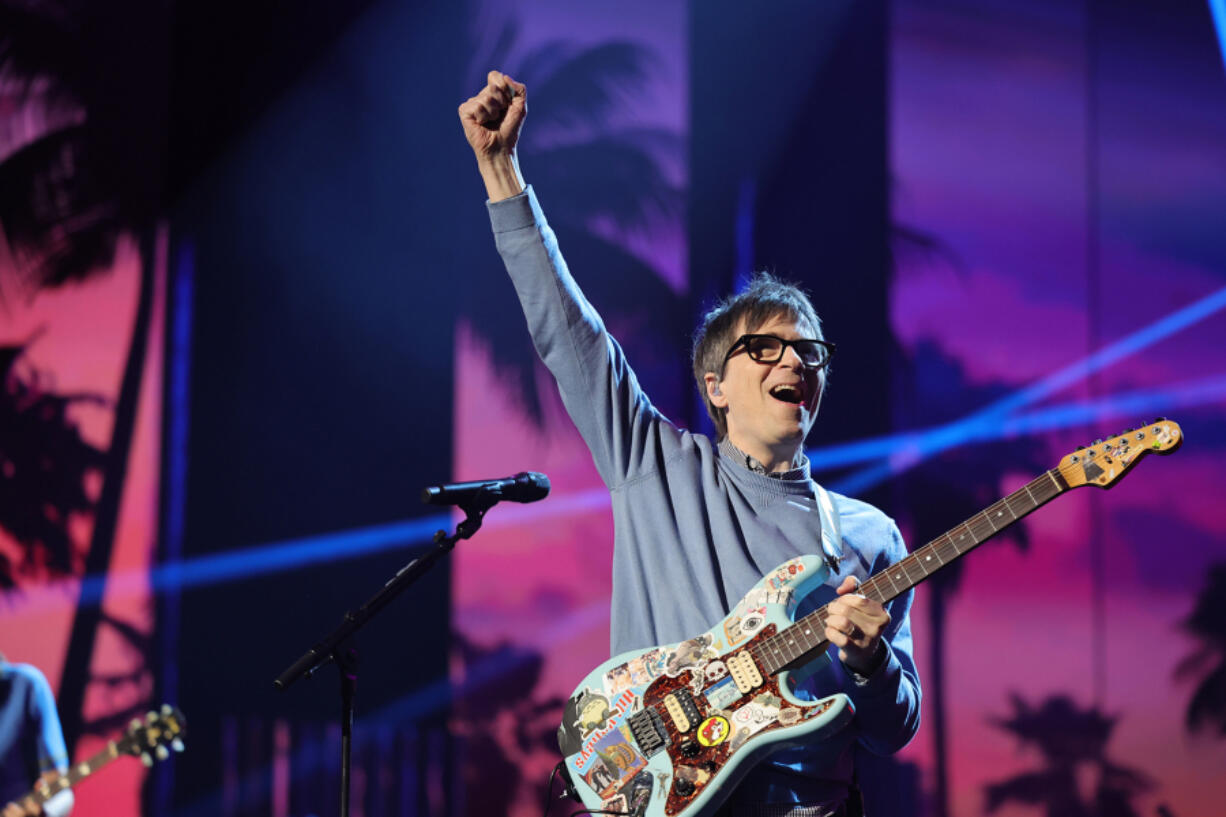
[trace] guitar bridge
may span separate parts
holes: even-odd
[[[668,745],[669,739],[667,730],[659,713],[653,708],[645,708],[627,718],[627,724],[640,751],[644,756],[649,758],[661,751]]]

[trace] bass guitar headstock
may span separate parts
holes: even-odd
[[[1070,488],[1088,485],[1108,488],[1115,484],[1140,458],[1149,453],[1168,454],[1176,450],[1183,442],[1182,432],[1178,424],[1164,418],[1159,418],[1151,423],[1136,429],[1129,429],[1114,437],[1104,440],[1096,440],[1092,445],[1080,448],[1064,457],[1058,467],[1058,471]]]

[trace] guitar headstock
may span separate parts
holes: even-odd
[[[185,728],[185,718],[179,709],[168,704],[163,704],[160,710],[148,712],[144,719],[136,718],[131,721],[124,737],[116,744],[119,751],[139,757],[146,766],[152,766],[155,760],[165,760],[172,750],[180,753],[185,749],[182,738]]]
[[[1143,456],[1148,453],[1167,454],[1176,450],[1183,442],[1182,432],[1178,424],[1164,418],[1159,418],[1151,423],[1136,429],[1130,429],[1110,439],[1098,440],[1091,446],[1081,448],[1063,457],[1057,469],[1070,488],[1088,484],[1108,489],[1116,482]]]

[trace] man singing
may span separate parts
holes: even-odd
[[[754,769],[727,799],[723,814],[753,817],[824,817],[844,814],[855,783],[854,756],[857,746],[878,754],[894,754],[913,737],[919,725],[920,685],[913,659],[909,620],[910,590],[885,607],[856,593],[859,582],[907,554],[894,522],[866,503],[826,492],[812,480],[803,445],[820,407],[833,345],[824,340],[816,312],[804,292],[765,274],[757,275],[747,289],[711,309],[696,331],[692,362],[695,380],[718,432],[716,441],[677,427],[659,412],[642,391],[621,350],[569,272],[535,195],[520,173],[515,147],[527,112],[525,86],[494,70],[482,91],[459,106],[459,114],[485,184],[495,240],[520,301],[536,350],[555,378],[566,409],[582,435],[611,494],[615,526],[611,641],[613,654],[681,641],[712,627],[765,574],[792,557],[816,552],[838,566],[809,602],[831,601],[825,636],[837,650],[837,658],[815,671],[796,693],[815,697],[844,691],[855,704],[853,724],[826,741],[773,755]],[[824,553],[821,518],[825,514],[838,534]]]

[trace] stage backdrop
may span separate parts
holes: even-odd
[[[1075,449],[1163,415],[1180,422],[1188,442],[1170,459],[1149,458],[1109,493],[1087,488],[1036,513],[1013,540],[992,543],[966,558],[959,575],[919,591],[916,640],[927,653],[926,726],[917,748],[939,813],[1212,815],[1221,811],[1224,764],[1221,660],[1226,519],[1219,501],[1225,435],[1226,253],[1226,71],[1210,8],[1199,2],[1109,4],[901,2],[891,17],[890,130],[895,267],[889,324],[901,349],[893,403],[898,430],[940,429],[926,439],[900,441],[887,470],[900,489],[896,508],[914,547]]]
[[[76,760],[89,757],[159,700],[158,627],[150,570],[158,559],[163,366],[168,230],[159,210],[165,160],[168,10],[152,4],[114,4],[103,11],[42,4],[0,3],[0,648],[10,661],[31,663],[43,670],[56,694],[69,751]],[[74,813],[86,817],[142,812],[141,786],[148,773],[136,759],[123,759],[86,783]]]
[[[684,425],[707,427],[684,362],[699,312],[760,266],[804,282],[841,348],[809,455],[825,485],[881,504],[917,548],[1092,440],[1165,414],[1181,424],[1188,442],[1171,458],[1149,457],[1115,489],[1066,496],[920,587],[912,620],[925,695],[922,732],[900,755],[865,767],[871,815],[1159,815],[1215,817],[1225,796],[1226,516],[1218,501],[1226,442],[1226,320],[1226,71],[1220,3],[860,0],[746,3],[380,2],[267,7],[247,4],[1,3],[0,138],[0,650],[47,672],[78,760],[147,706],[167,698],[188,710],[188,750],[149,778],[133,760],[78,788],[78,814],[245,815],[322,813],[335,807],[337,731],[334,670],[281,696],[271,678],[455,519],[416,502],[422,485],[539,469],[555,484],[546,502],[493,508],[482,531],[364,634],[354,786],[361,814],[538,814],[566,694],[607,652],[612,530],[607,495],[533,350],[489,233],[480,184],[454,110],[498,66],[530,84],[532,105],[521,157],[573,269],[660,410]]]
[[[621,83],[596,121],[559,129],[549,100],[532,99],[522,164],[556,227],[572,271],[611,326],[656,402],[671,418],[701,426],[684,373],[670,369],[704,299],[755,266],[772,267],[809,285],[836,341],[846,342],[810,450],[819,478],[836,490],[872,498],[899,521],[915,549],[1086,445],[1164,414],[1181,424],[1189,442],[1171,458],[1150,457],[1108,494],[1089,487],[1059,500],[919,588],[913,622],[926,695],[922,733],[901,755],[872,771],[891,783],[869,794],[873,814],[1134,814],[1213,815],[1222,796],[1221,646],[1226,517],[1214,501],[1222,475],[1226,256],[1219,215],[1226,201],[1226,73],[1210,9],[1203,4],[896,3],[774,11],[773,15],[703,3],[685,22],[659,7],[621,6],[614,20],[596,11],[533,4],[490,6],[473,25],[486,42],[514,23],[510,47],[472,65],[473,84],[488,66],[540,71],[540,43],[562,56],[642,52],[655,58],[645,80]],[[562,699],[591,666],[606,657],[611,524],[602,486],[545,373],[535,364],[491,241],[481,260],[492,312],[457,325],[455,475],[467,478],[532,468],[550,474],[555,492],[536,507],[494,509],[484,532],[458,552],[453,604],[463,659],[452,665],[460,690],[458,720],[466,739],[464,813],[478,814],[511,802],[513,815],[535,814]],[[559,147],[586,148],[603,116],[620,131],[658,124],[692,146],[683,173],[665,175],[686,194],[689,261],[671,247],[672,217],[658,213],[647,228],[625,231],[578,166],[569,189],[551,190]],[[863,244],[860,258],[837,247],[853,209],[865,237],[879,188],[881,244]],[[652,317],[660,296],[616,291],[640,285],[641,261],[655,277],[645,281],[683,298],[673,321]],[[811,262],[788,244],[787,233],[809,238]],[[613,237],[618,248],[593,255],[591,243]],[[724,38],[720,57],[706,51],[705,37]],[[753,34],[769,37],[775,48],[753,51]],[[853,63],[838,47],[852,40],[860,49]],[[840,186],[852,167],[864,189]],[[809,47],[791,47],[795,31],[807,32]],[[828,133],[841,129],[861,137],[840,143]],[[473,203],[472,229],[482,230],[485,217]],[[569,66],[568,81],[594,83]],[[871,107],[884,101],[875,134]],[[662,172],[672,160],[653,150]]]

